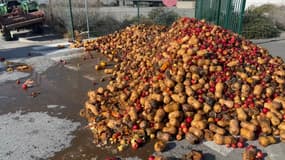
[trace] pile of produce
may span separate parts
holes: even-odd
[[[267,50],[260,47],[232,32],[215,25],[211,25],[203,21],[187,18],[181,18],[169,28],[158,26],[146,26],[142,25],[132,26],[118,32],[92,40],[87,41],[83,44],[87,51],[96,50],[104,54],[112,60],[119,62],[108,73],[112,74],[112,79],[105,88],[101,87],[88,93],[89,98],[81,112],[82,116],[87,118],[96,144],[118,144],[118,151],[130,146],[135,149],[142,145],[148,139],[158,139],[153,148],[159,152],[165,149],[167,141],[186,139],[193,145],[203,140],[213,141],[217,144],[235,146],[244,140],[253,140],[257,139],[263,147],[277,142],[276,136],[280,136],[281,141],[285,141],[285,94],[284,90],[285,82],[285,65],[281,57],[272,57]]]

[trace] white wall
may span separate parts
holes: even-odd
[[[246,0],[246,8],[247,8],[251,5],[258,5],[256,6],[268,3],[271,3],[279,5],[280,4],[281,5],[285,5],[285,0]]]

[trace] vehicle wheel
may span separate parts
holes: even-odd
[[[12,37],[10,31],[6,30],[4,30],[3,35],[5,40],[8,41],[12,40]]]

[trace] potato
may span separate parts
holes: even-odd
[[[156,134],[157,139],[160,140],[165,141],[166,142],[171,140],[172,138],[172,136],[168,133],[162,132],[160,131],[159,130]]]
[[[269,87],[265,89],[265,94],[267,97],[271,97],[275,91],[273,87]]]
[[[194,135],[200,139],[201,138],[203,138],[203,131],[199,129],[194,127],[190,127],[189,130],[189,132],[193,133]]]
[[[136,91],[132,91],[130,98],[129,97],[130,102],[135,102],[135,101],[139,96],[138,92]]]
[[[137,120],[138,119],[138,115],[137,112],[134,107],[131,107],[129,112],[128,113],[130,117],[130,118],[133,122]]]
[[[163,101],[163,96],[160,94],[158,94],[154,93],[150,95],[149,98],[156,101],[161,102]]]
[[[199,110],[202,106],[202,104],[197,100],[193,97],[188,97],[187,102],[188,104],[194,107],[194,109]]]
[[[240,123],[240,126],[243,128],[245,128],[251,131],[256,131],[257,127],[253,124],[249,122],[244,121]]]
[[[187,86],[185,88],[185,92],[187,96],[193,96],[194,94],[194,92],[191,87]]]
[[[159,122],[156,123],[155,122],[153,128],[156,130],[160,130],[165,127],[165,123]]]
[[[166,146],[166,145],[165,141],[158,141],[154,144],[154,148],[155,152],[161,152],[165,150]]]
[[[207,126],[207,121],[205,120],[201,120],[199,121],[193,121],[191,122],[191,126],[195,127],[202,130],[203,128],[204,130]]]
[[[270,121],[267,119],[263,119],[259,121],[259,122],[261,129],[262,133],[266,134],[267,135],[272,133],[272,129],[270,125]]]
[[[285,122],[284,121],[282,122],[278,125],[278,129],[283,130],[285,130]]]
[[[173,103],[170,103],[164,106],[164,108],[163,108],[165,112],[170,113],[168,112],[178,111],[180,107],[178,103],[177,103],[171,102]]]
[[[217,98],[221,98],[222,96],[223,91],[224,87],[223,83],[219,82],[218,82],[215,87],[215,97]]]
[[[223,136],[219,134],[215,134],[213,138],[213,140],[216,144],[221,145],[225,144],[224,143],[224,136]]]
[[[275,97],[273,101],[277,102],[282,104],[283,109],[285,109],[285,97],[277,96],[279,97]]]
[[[254,88],[253,93],[256,97],[260,97],[263,91],[263,87],[260,83],[258,86],[257,84]]]
[[[172,126],[168,126],[170,127],[164,127],[162,128],[162,132],[168,133],[172,135],[176,134],[177,132],[177,131],[176,127]]]
[[[220,104],[216,103],[213,108],[215,113],[220,113],[222,110],[222,106]]]
[[[230,119],[229,126],[229,130],[230,134],[237,136],[239,133],[240,129],[238,120],[234,119],[232,119],[231,121]]]
[[[206,113],[209,113],[212,109],[212,108],[209,104],[205,103],[204,103],[203,107],[203,111]]]
[[[227,120],[219,120],[217,123],[218,126],[224,128],[228,126],[229,126],[229,121]]]
[[[160,109],[157,110],[155,115],[154,120],[156,122],[161,122],[165,116],[165,114],[166,114],[164,110],[160,108]]]
[[[171,88],[175,86],[175,82],[172,80],[168,78],[167,77],[164,81],[165,85],[169,88]]]
[[[180,121],[178,119],[174,118],[170,119],[169,120],[170,125],[177,127],[181,126],[180,125]]]
[[[186,96],[182,94],[172,94],[171,97],[172,98],[174,102],[181,104],[184,104],[186,101]]]
[[[285,142],[285,130],[280,130],[280,138],[282,142]]]
[[[204,129],[204,139],[207,141],[213,141],[213,139],[214,133],[211,131],[207,129]]]
[[[236,110],[239,122],[240,121],[245,121],[249,118],[248,117],[243,108],[237,108]]]
[[[210,124],[209,125],[209,130],[211,130],[211,131],[216,133],[220,135],[223,135],[227,132],[222,128],[221,128],[216,125],[212,123]]]
[[[185,139],[191,144],[195,144],[199,143],[199,138],[192,133],[189,132],[185,134]]]
[[[172,101],[171,100],[170,96],[166,95],[163,97],[163,102],[164,104],[168,104]]]
[[[248,140],[254,140],[255,138],[255,133],[254,132],[249,130],[245,128],[241,128],[240,131],[240,136],[247,139]]]
[[[219,103],[222,105],[224,105],[228,108],[232,108],[234,106],[234,102],[230,100],[220,99],[219,98]]]
[[[276,137],[270,136],[259,136],[258,140],[260,145],[264,147],[268,146],[269,145],[277,143],[276,139],[274,138]]]
[[[203,119],[203,115],[199,114],[201,113],[196,113],[193,118],[193,121],[199,121]]]
[[[169,120],[170,119],[174,119],[178,118],[179,119],[183,118],[183,113],[180,111],[172,111],[174,112],[170,112],[168,115]]]
[[[279,125],[281,121],[280,120],[276,115],[276,114],[272,112],[268,112],[266,115],[266,117],[270,119],[272,125],[275,126]]]
[[[235,144],[236,143],[236,139],[232,136],[224,136],[224,144]]]
[[[100,115],[99,114],[98,107],[97,107],[94,105],[88,102],[86,102],[85,105],[85,109],[90,111],[96,116]]]

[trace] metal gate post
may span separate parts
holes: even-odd
[[[244,12],[245,8],[246,0],[242,0],[242,4],[239,18],[238,33],[241,34],[242,32],[242,27]]]
[[[140,0],[138,0],[137,3],[137,13],[138,23],[140,23]]]
[[[72,40],[75,40],[74,29],[73,15],[72,11],[72,7],[71,0],[69,0],[69,9],[70,13],[71,27]]]
[[[85,6],[86,20],[87,30],[88,36],[88,40],[90,37],[90,33],[89,22],[88,9],[88,5],[87,0],[85,0]]]

